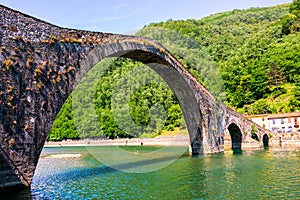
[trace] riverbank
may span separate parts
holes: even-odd
[[[77,146],[127,146],[125,145],[132,146],[139,146],[143,145],[148,146],[182,146],[189,147],[189,136],[184,134],[180,135],[176,135],[160,136],[153,138],[135,138],[129,139],[123,138],[117,139],[111,140],[113,139],[98,139],[90,140],[92,139],[72,140],[65,140],[57,142],[46,142],[44,147],[54,147]],[[275,148],[286,149],[291,149],[300,150],[300,140],[281,140],[281,144],[278,139],[271,139],[269,142],[269,147]],[[253,149],[262,148],[257,141],[252,140],[242,143],[242,149],[246,150],[247,149]],[[224,145],[225,149],[231,149],[231,140],[226,140]]]
[[[116,139],[96,139],[90,140],[92,139],[72,140],[65,140],[57,142],[46,142],[44,146],[45,147],[52,147],[73,146],[123,146],[121,145],[136,146],[142,145],[151,146],[169,146],[167,145],[176,146],[184,146],[188,147],[189,145],[189,136],[187,135],[175,135],[173,136],[160,136],[153,138],[134,138],[130,139],[126,138]]]

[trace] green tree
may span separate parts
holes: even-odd
[[[300,29],[300,0],[294,0],[290,5],[289,9],[290,13],[290,14],[283,16],[281,20],[282,26],[282,33],[286,35],[290,34],[292,32],[298,32]]]
[[[276,63],[272,63],[270,68],[268,70],[268,83],[270,90],[273,90],[274,86],[278,92],[279,89],[279,86],[285,83],[286,83],[283,72],[281,71],[279,67]]]
[[[297,16],[298,17],[300,17],[300,0],[293,0],[293,1],[290,5],[290,10],[289,8],[290,13],[291,13]]]

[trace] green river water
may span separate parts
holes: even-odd
[[[2,197],[1,199],[300,199],[300,152],[295,150],[273,149],[249,150],[236,152],[229,150],[224,153],[205,156],[199,156],[195,157],[189,156],[188,151],[167,166],[145,173],[129,173],[103,164],[84,147],[49,147],[44,149],[37,168],[31,188],[27,190]],[[148,152],[159,149],[159,147],[140,146],[142,147],[121,147],[130,153],[138,153],[147,156]],[[146,169],[147,165],[161,162],[161,159],[154,162],[144,162],[139,164]],[[58,154],[76,155],[73,157],[49,157],[49,155],[56,155]],[[94,150],[105,151],[109,150],[108,147],[95,147]]]

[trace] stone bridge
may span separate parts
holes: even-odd
[[[226,131],[229,131],[232,142],[232,148],[241,148],[242,143],[250,139],[251,133],[255,130],[262,145],[263,137],[267,138],[270,133],[216,100],[166,48],[152,40],[144,38],[106,33],[68,29],[59,27],[21,13],[0,5],[0,114],[0,191],[18,187],[30,186],[39,157],[48,133],[57,114],[65,101],[77,84],[93,66],[106,57],[121,57],[130,58],[147,64],[165,80],[178,99],[186,121],[189,133],[191,150],[192,154],[210,154],[224,151],[224,139]]]

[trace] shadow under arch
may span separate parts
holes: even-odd
[[[228,129],[231,137],[232,145],[232,149],[236,150],[237,149],[241,149],[242,141],[242,134],[240,128],[234,123],[233,123],[229,125]]]
[[[251,138],[257,141],[259,141],[259,138],[257,134],[256,133],[252,133]]]
[[[134,37],[129,41],[121,41],[117,44],[111,44],[107,45],[99,44],[95,48],[86,58],[80,62],[81,70],[76,75],[76,79],[77,83],[84,77],[86,73],[102,60],[107,57],[121,57],[139,61],[147,65],[161,76],[168,85],[178,100],[189,132],[191,150],[193,155],[203,154],[203,143],[202,116],[198,101],[197,102],[195,91],[198,91],[194,88],[199,87],[196,79],[185,69],[183,65],[164,48],[159,44],[151,40],[148,41],[149,45],[140,44],[134,41]]]
[[[269,148],[269,137],[266,133],[265,135],[264,133],[262,141],[263,143],[263,147],[267,148],[268,146]]]

